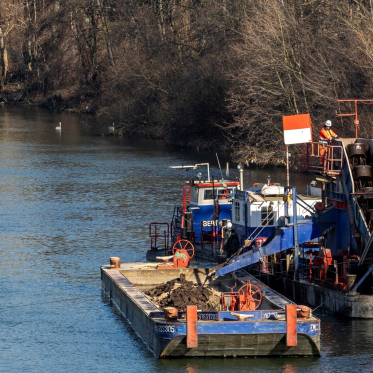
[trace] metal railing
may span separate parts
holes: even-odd
[[[169,254],[167,253],[169,245],[169,237],[170,233],[169,224],[167,223],[162,223],[154,222],[149,224],[149,236],[151,239],[151,251],[157,251],[158,247],[163,243],[165,252],[165,255]]]
[[[336,175],[340,174],[342,169],[343,155],[343,150],[342,146],[338,145],[334,145],[328,144],[324,146],[321,145],[317,142],[313,142],[308,144],[307,145],[307,167],[310,172],[315,172],[323,174],[332,175]]]

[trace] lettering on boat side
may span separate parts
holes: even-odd
[[[279,312],[263,312],[263,317],[264,319],[268,319],[272,317],[277,317],[278,313]]]
[[[310,326],[310,330],[311,332],[315,332],[319,331],[319,325],[317,324],[311,324]]]
[[[174,333],[175,331],[175,327],[171,325],[161,325],[155,324],[154,327],[154,332],[157,333]]]
[[[205,220],[207,221],[202,221],[203,225],[203,227],[206,227],[215,226],[219,225],[219,221],[218,220],[214,221],[216,220]]]
[[[218,321],[218,314],[216,313],[198,313],[198,320],[213,320]]]

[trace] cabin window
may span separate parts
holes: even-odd
[[[191,190],[191,201],[194,202],[198,202],[198,188],[196,187],[192,187]]]
[[[261,224],[262,226],[267,225],[274,225],[274,218],[273,207],[271,206],[265,206],[261,208],[261,220],[262,220]]]
[[[235,220],[236,222],[240,222],[240,204],[239,202],[235,202],[234,207],[235,216]]]
[[[223,188],[225,189],[218,189],[219,199],[225,199],[232,198],[234,189],[230,188]]]
[[[213,190],[211,189],[207,189],[205,190],[204,191],[204,200],[212,200],[213,198]]]

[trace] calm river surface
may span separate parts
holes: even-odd
[[[152,355],[127,322],[122,319],[103,296],[100,287],[100,266],[109,262],[110,256],[119,256],[124,261],[141,260],[149,246],[148,225],[152,220],[169,222],[172,208],[181,198],[181,186],[185,178],[195,176],[183,170],[172,170],[168,166],[210,162],[213,176],[220,177],[215,154],[169,152],[160,141],[137,141],[114,138],[93,138],[82,135],[80,118],[76,115],[47,113],[36,109],[0,107],[0,251],[0,372],[186,372],[190,373],[245,372],[373,372],[373,320],[339,320],[322,314],[322,358],[200,359],[158,360]],[[246,171],[245,176],[246,187],[254,182],[265,181],[269,171],[273,181],[285,182],[286,176],[284,170]],[[291,182],[303,184],[312,180],[309,175],[291,175]],[[56,132],[55,127],[62,121],[62,133]],[[231,174],[237,175],[237,170],[231,170]]]

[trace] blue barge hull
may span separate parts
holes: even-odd
[[[249,275],[252,282],[260,286],[263,296],[262,304],[269,309],[240,312],[238,313],[250,315],[249,319],[240,322],[231,312],[198,312],[197,330],[198,336],[198,346],[193,348],[187,348],[187,324],[184,317],[186,312],[179,312],[177,321],[166,321],[164,312],[148,299],[141,290],[155,286],[178,277],[183,272],[189,281],[202,283],[208,273],[208,269],[177,268],[170,270],[140,269],[135,266],[144,267],[143,263],[127,263],[122,265],[120,269],[111,269],[109,265],[101,267],[102,288],[123,315],[132,325],[134,329],[157,357],[164,358],[189,357],[239,357],[272,356],[320,356],[320,320],[314,317],[297,319],[297,346],[286,346],[286,322],[284,312],[285,305],[292,303],[285,298],[274,292],[244,271],[237,275],[236,281],[247,281]]]

